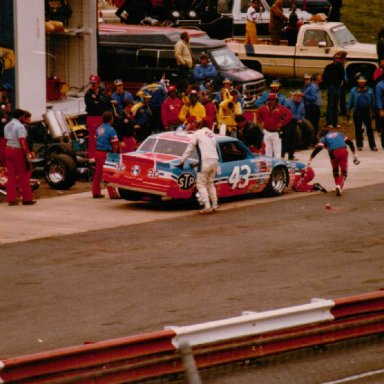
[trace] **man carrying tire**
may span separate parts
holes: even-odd
[[[105,196],[101,193],[102,171],[108,153],[112,152],[117,153],[119,143],[117,134],[115,130],[112,126],[113,120],[113,114],[107,111],[103,113],[102,118],[103,123],[96,130],[96,142],[95,165],[95,170],[92,182],[92,190],[93,198],[102,198]],[[108,194],[111,199],[117,199],[118,195],[114,187],[107,187]]]

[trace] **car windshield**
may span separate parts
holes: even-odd
[[[357,42],[357,40],[349,30],[349,29],[344,26],[340,26],[333,28],[332,31],[334,37],[337,43],[337,45],[341,46],[358,43]]]
[[[188,144],[187,142],[165,139],[155,137],[151,137],[146,140],[143,143],[138,149],[140,151],[156,153],[161,154],[166,154],[178,156],[182,156]],[[195,150],[190,158],[194,160],[198,160],[198,156]]]
[[[233,69],[239,69],[244,67],[244,66],[235,54],[227,48],[221,48],[223,49],[219,49],[211,51],[211,54],[214,60],[219,68],[228,70]]]

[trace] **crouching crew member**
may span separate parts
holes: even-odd
[[[198,149],[199,159],[199,170],[197,176],[196,186],[200,196],[201,200],[204,205],[204,209],[201,210],[200,213],[210,213],[218,209],[218,203],[216,189],[214,184],[214,180],[218,165],[217,141],[214,133],[208,128],[208,127],[204,127],[199,129],[193,134],[190,142],[183,155],[179,166],[183,166],[185,161],[191,156],[194,150]]]
[[[13,115],[13,119],[4,126],[4,136],[7,141],[5,152],[5,162],[8,172],[7,197],[7,201],[9,206],[18,205],[17,197],[19,192],[21,193],[23,205],[31,205],[36,203],[32,196],[32,190],[30,184],[30,171],[32,158],[32,154],[30,153],[26,139],[27,137],[27,131],[24,125],[25,114],[24,110],[16,109]]]
[[[355,164],[359,164],[358,158],[355,152],[355,147],[352,141],[346,137],[342,133],[328,127],[324,127],[320,132],[320,140],[310,156],[308,163],[308,167],[313,159],[324,147],[328,150],[332,166],[334,179],[336,185],[335,190],[337,196],[341,196],[345,180],[347,176],[348,164],[348,155],[347,146],[349,146],[353,154],[353,160]]]
[[[315,178],[315,173],[312,167],[308,166],[304,168],[295,172],[294,175],[292,185],[292,190],[299,192],[307,192],[318,191],[326,193],[328,191],[318,183],[310,184],[310,182]]]
[[[117,153],[119,145],[117,133],[112,126],[113,120],[113,116],[111,112],[107,111],[102,116],[103,124],[96,129],[96,142],[95,165],[95,170],[92,182],[92,190],[93,198],[102,198],[105,196],[101,193],[102,171],[108,153],[112,152]],[[117,199],[118,195],[115,188],[107,187],[108,194],[111,199]]]

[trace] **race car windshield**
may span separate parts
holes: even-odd
[[[178,141],[174,140],[170,140],[155,138],[151,137],[144,141],[142,145],[138,149],[139,151],[173,155],[181,157],[183,154],[188,144],[187,142]],[[198,156],[195,150],[190,158],[194,160],[198,160]]]

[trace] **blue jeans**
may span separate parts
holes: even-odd
[[[340,87],[331,86],[328,88],[327,95],[327,108],[326,115],[327,125],[329,125],[336,126],[338,122],[338,106],[339,106],[341,90]]]

